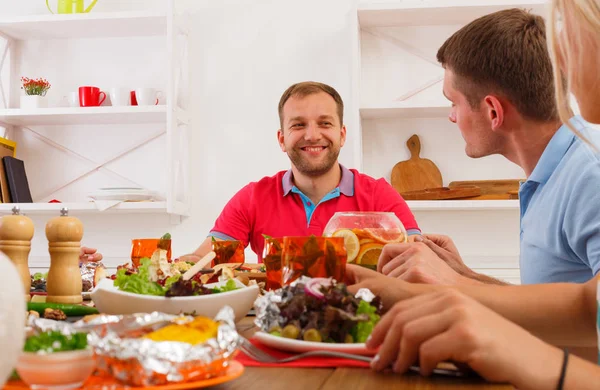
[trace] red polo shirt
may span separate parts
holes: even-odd
[[[252,182],[240,190],[227,204],[218,218],[209,235],[226,240],[234,239],[242,241],[246,247],[249,243],[261,262],[265,234],[273,237],[321,235],[326,225],[335,212],[354,211],[367,211],[394,212],[410,234],[421,234],[414,217],[407,204],[395,189],[385,179],[376,179],[354,170],[350,170],[340,165],[342,174],[339,186],[323,198],[319,204],[315,205],[292,184],[292,171],[282,171],[271,177],[266,177],[257,182]]]

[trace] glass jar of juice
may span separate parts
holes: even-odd
[[[306,276],[314,278],[332,278],[340,282],[344,281],[346,265],[346,251],[344,247],[344,239],[339,237],[319,237],[315,236],[297,237],[287,237],[283,237],[282,262],[282,285],[288,285],[297,279],[301,276]]]
[[[282,262],[283,238],[279,238],[265,237],[265,241],[263,253],[263,262],[265,266],[266,275],[267,279],[265,289],[269,291],[278,289],[282,287]]]
[[[369,268],[376,269],[378,260],[384,245],[391,243],[402,243],[408,241],[408,236],[405,228],[401,222],[395,214],[391,212],[337,212],[329,221],[324,230],[323,235],[329,237],[343,237],[347,253],[347,262],[364,266]]]
[[[216,255],[211,264],[212,267],[217,266],[215,265],[226,263],[230,263],[243,264],[245,261],[245,250],[244,246],[242,242],[237,240],[213,240],[211,243],[212,250],[214,251]]]

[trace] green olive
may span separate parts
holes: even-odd
[[[306,341],[321,342],[322,340],[321,334],[315,329],[313,329],[315,328],[309,329],[304,332],[303,339]]]
[[[269,330],[269,333],[273,334],[272,333],[274,332],[281,333],[282,330],[280,326],[278,325],[274,326]]]
[[[297,339],[299,334],[300,334],[300,329],[296,326],[291,324],[286,326],[282,330],[281,334],[283,337],[293,339]]]
[[[281,332],[279,331],[272,331],[271,330],[270,335],[278,337],[281,337]]]
[[[348,333],[345,337],[344,343],[354,343],[354,340],[352,335]]]

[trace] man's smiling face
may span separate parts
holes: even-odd
[[[293,164],[301,174],[311,177],[318,177],[328,172],[336,164],[341,148],[344,144],[346,135],[346,129],[340,122],[335,101],[330,95],[324,92],[320,92],[301,97],[293,96],[289,98],[283,107],[283,113],[282,128],[278,134],[279,141],[282,151],[286,152]]]

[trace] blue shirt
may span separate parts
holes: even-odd
[[[583,141],[573,134],[567,126],[563,125],[552,138],[527,181],[521,185],[519,192],[521,215],[520,254],[521,282],[527,284],[562,282],[586,282],[599,272],[600,266],[600,163],[599,156]],[[573,117],[570,122],[594,145],[600,149],[600,131],[594,129],[579,117]]]

